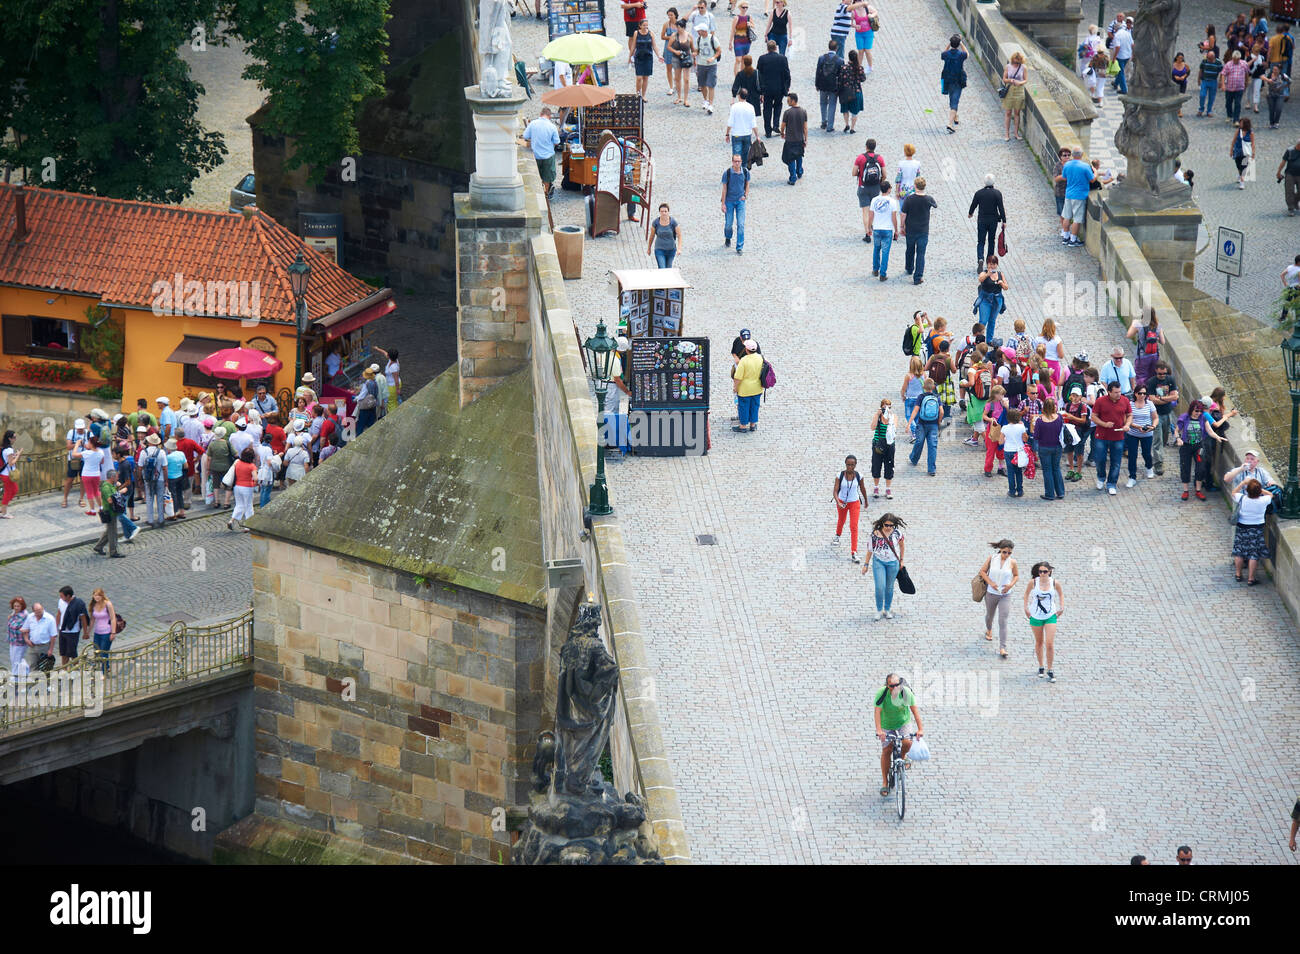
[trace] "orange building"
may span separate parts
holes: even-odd
[[[294,388],[296,330],[295,305],[287,270],[300,252],[312,269],[306,299],[309,326],[301,338],[303,371],[313,371],[321,391],[326,354],[336,350],[342,358],[339,383],[368,358],[364,326],[395,308],[391,289],[374,290],[253,206],[239,213],[224,213],[0,184],[0,319],[3,333],[0,385],[44,387],[17,370],[24,363],[73,364],[81,367],[80,389],[105,384],[81,346],[92,320],[120,320],[125,332],[122,410],[134,410],[137,398],[178,397],[210,389],[216,382],[199,371],[196,364],[217,349],[240,346],[259,348],[282,360],[283,366],[267,384],[272,393]]]

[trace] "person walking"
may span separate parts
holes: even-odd
[[[669,204],[660,202],[657,218],[650,222],[650,236],[647,247],[647,255],[653,255],[659,268],[671,268],[680,249],[682,238],[681,230],[675,218],[671,217]]]
[[[1008,409],[1007,414],[1007,422],[1002,428],[1002,448],[1004,456],[1008,486],[1008,496],[1014,498],[1023,497],[1023,475],[1028,462],[1028,453],[1025,441],[1026,427],[1022,420],[1022,413],[1020,409]]]
[[[19,667],[26,657],[29,643],[22,630],[29,617],[26,600],[22,597],[12,597],[9,604],[11,612],[7,620],[7,628],[10,678],[16,678],[19,673]]]
[[[839,2],[835,11],[830,34],[830,41],[832,46],[841,58],[845,57],[848,36],[853,30],[852,7],[857,4],[851,0],[847,2]]]
[[[1154,473],[1158,476],[1162,476],[1164,472],[1164,449],[1176,431],[1176,411],[1180,398],[1176,383],[1167,363],[1162,360],[1156,362],[1154,374],[1144,382],[1149,395],[1149,400],[1155,405],[1157,413],[1157,426],[1153,438]]]
[[[880,182],[880,193],[872,200],[868,214],[867,226],[872,235],[873,253],[873,276],[877,276],[880,282],[886,282],[890,250],[894,240],[899,237],[901,225],[898,204],[890,193],[890,184],[888,180]]]
[[[744,342],[746,353],[736,365],[733,372],[733,388],[737,398],[739,424],[732,427],[733,432],[750,433],[756,431],[762,390],[761,375],[764,360],[758,352],[758,344],[752,337]]]
[[[873,415],[868,428],[872,436],[872,451],[871,472],[873,480],[873,497],[880,497],[880,480],[883,472],[886,486],[885,499],[892,499],[892,481],[894,473],[897,427],[891,399],[885,397]]]
[[[901,208],[902,222],[902,232],[905,238],[905,272],[913,276],[913,285],[922,285],[923,280],[931,210],[938,207],[934,198],[926,194],[927,180],[922,176],[916,176],[913,181],[914,191],[902,200]]]
[[[1239,123],[1242,99],[1249,79],[1249,69],[1239,50],[1235,50],[1229,56],[1219,72],[1218,83],[1219,89],[1223,91],[1226,117],[1229,123]]]
[[[1057,183],[1063,187],[1064,199],[1060,222],[1060,235],[1062,243],[1068,247],[1079,247],[1084,244],[1079,238],[1079,232],[1085,218],[1087,201],[1095,173],[1090,164],[1084,160],[1082,147],[1074,147],[1069,154],[1070,158],[1063,163],[1060,174],[1055,177]]]
[[[816,62],[814,84],[819,94],[821,118],[821,129],[830,132],[834,132],[835,111],[838,100],[838,83],[841,68],[844,62],[837,51],[837,45],[832,38],[828,50]]]
[[[737,92],[737,100],[731,105],[725,136],[725,140],[731,144],[733,155],[742,159],[748,177],[749,167],[748,159],[753,134],[757,125],[757,118],[753,106],[748,99],[748,91],[741,87]]]
[[[1198,67],[1199,97],[1197,118],[1204,117],[1208,118],[1213,116],[1212,111],[1218,88],[1219,77],[1224,65],[1218,60],[1215,50],[1211,49],[1206,51],[1204,57]]]
[[[1238,172],[1237,181],[1238,190],[1245,190],[1248,166],[1255,160],[1255,148],[1252,125],[1252,119],[1243,117],[1239,122],[1229,147],[1229,155],[1234,161]]]
[[[1131,398],[1136,384],[1137,376],[1133,364],[1124,355],[1123,349],[1119,346],[1115,346],[1111,352],[1111,361],[1102,366],[1099,375],[1099,383],[1104,386],[1114,383],[1118,385],[1121,393],[1127,398]]]
[[[668,44],[677,33],[679,26],[679,15],[676,7],[669,7],[666,13],[666,21],[661,27],[659,38],[665,45],[665,49],[668,49]],[[667,95],[674,96],[677,92],[677,82],[678,64],[672,57],[666,57],[665,61],[668,86]]]
[[[949,134],[955,133],[959,120],[959,105],[962,92],[966,85],[967,79],[964,64],[968,56],[968,52],[960,35],[954,34],[950,39],[948,48],[940,54],[943,65],[940,78],[941,92],[947,96],[950,115],[946,129]]]
[[[985,326],[986,339],[996,351],[995,327],[998,316],[1006,309],[1004,292],[1009,289],[1009,283],[1004,273],[1000,270],[998,257],[990,252],[978,276],[977,296],[974,311],[978,312],[979,322]]]
[[[855,46],[860,58],[865,60],[865,74],[870,74],[873,68],[872,55],[872,50],[874,43],[874,32],[879,23],[878,11],[871,4],[863,2],[857,2],[850,5],[855,35]]]
[[[909,425],[915,420],[917,436],[909,457],[909,464],[917,467],[923,445],[927,450],[927,476],[935,476],[939,427],[943,414],[943,408],[933,380],[926,376],[923,383],[921,396],[912,412]]]
[[[101,535],[92,548],[94,552],[104,556],[106,546],[109,557],[117,558],[125,555],[118,553],[117,544],[118,519],[114,507],[113,497],[116,490],[114,482],[116,471],[110,471],[108,480],[102,481],[100,485],[100,500],[101,506],[98,512],[103,528]]]
[[[993,551],[980,568],[978,575],[987,587],[984,599],[985,623],[984,639],[992,641],[992,626],[996,614],[999,628],[999,644],[998,653],[1001,658],[1007,658],[1007,623],[1012,598],[1011,593],[1019,578],[1018,566],[1012,555],[1015,543],[1005,538],[989,544]]]
[[[856,131],[857,116],[863,108],[862,83],[866,75],[860,63],[858,51],[852,49],[848,54],[847,62],[842,66],[838,83],[838,97],[845,124],[843,131],[848,134]]]
[[[787,58],[778,51],[776,41],[769,39],[766,44],[766,52],[759,57],[755,68],[757,73],[758,84],[757,89],[761,91],[763,121],[766,138],[771,138],[780,131],[783,101],[791,87],[791,76]]]
[[[241,522],[254,515],[253,501],[257,478],[256,451],[250,446],[243,450],[234,466],[234,508],[227,525],[232,531],[238,522],[240,532],[250,532]]]
[[[655,60],[665,61],[665,57],[660,55],[657,42],[642,9],[642,18],[637,22],[635,30],[629,34],[629,51],[628,64],[634,66],[635,82],[635,92],[642,97],[643,101],[648,101],[648,85],[654,69]],[[665,53],[670,48],[665,47]]]
[[[629,51],[629,63],[636,50],[636,42],[635,37],[641,29],[641,24],[646,21],[647,17],[645,0],[629,0],[629,2],[619,2],[622,9]],[[648,23],[646,23],[646,30],[648,33]]]
[[[1280,66],[1276,65],[1270,67],[1264,79],[1265,93],[1268,105],[1269,129],[1279,129],[1282,112],[1282,105],[1289,89],[1290,77],[1283,73]]]
[[[865,144],[865,151],[855,158],[852,169],[857,185],[857,194],[864,227],[864,242],[872,242],[872,229],[869,219],[869,211],[874,200],[880,194],[882,183],[886,181],[886,170],[884,157],[875,152],[877,141],[873,138],[868,138]]]
[[[165,445],[167,468],[167,487],[172,499],[173,515],[164,519],[169,520],[185,519],[184,489],[188,479],[186,472],[187,463],[185,454],[178,449],[177,441],[171,438]]]
[[[0,519],[12,519],[12,515],[8,513],[8,507],[17,494],[18,486],[15,478],[17,474],[17,465],[24,451],[13,446],[17,434],[12,430],[6,430],[0,443],[0,483],[3,487],[3,491],[0,495]]]
[[[73,428],[66,433],[67,464],[66,477],[64,482],[62,506],[65,510],[68,506],[68,494],[74,482],[78,485],[79,493],[78,509],[87,505],[84,487],[80,480],[82,468],[81,458],[74,456],[73,450],[89,435],[85,419],[75,419]],[[1279,172],[1279,183],[1281,178]]]
[[[1144,384],[1136,387],[1131,407],[1130,424],[1125,433],[1124,448],[1127,459],[1129,477],[1125,487],[1132,488],[1137,484],[1137,457],[1140,449],[1145,469],[1146,479],[1155,479],[1152,445],[1158,424],[1156,406],[1148,398],[1148,387]]]
[[[745,0],[741,0],[730,34],[730,47],[734,57],[734,72],[739,72],[743,58],[749,53],[752,42],[756,39],[757,33],[753,26],[753,21],[749,13],[749,4]]]
[[[1097,487],[1099,491],[1105,489],[1111,495],[1116,495],[1125,435],[1132,423],[1132,405],[1128,398],[1120,393],[1120,384],[1112,380],[1107,385],[1107,391],[1096,398],[1092,407],[1092,418],[1095,428],[1093,442],[1097,473]]]
[[[80,642],[88,637],[91,621],[88,615],[89,611],[84,601],[75,595],[72,587],[65,585],[59,589],[58,642],[60,665],[65,666],[78,656]]]
[[[1011,55],[1010,60],[1004,70],[1003,85],[1008,89],[1003,99],[1004,121],[1004,141],[1010,141],[1013,119],[1015,127],[1015,139],[1020,140],[1024,138],[1021,133],[1022,113],[1026,100],[1027,68],[1024,55],[1018,50]]]
[[[1134,40],[1131,32],[1132,24],[1131,19],[1126,21],[1115,33],[1112,40],[1111,47],[1114,59],[1118,62],[1119,70],[1115,80],[1114,89],[1121,94],[1127,94],[1126,69],[1129,61],[1132,57]]]
[[[781,118],[780,132],[783,140],[782,159],[789,171],[788,185],[795,185],[798,179],[802,178],[804,173],[803,161],[806,148],[808,132],[808,119],[806,110],[799,106],[799,96],[791,91],[787,96],[787,106]]]
[[[694,25],[696,54],[696,76],[699,90],[703,99],[702,106],[707,114],[712,115],[714,108],[714,101],[717,79],[717,70],[720,57],[720,48],[712,27],[712,18],[710,13],[708,22],[698,22]]]
[[[538,117],[530,122],[524,131],[523,140],[532,150],[540,177],[544,185],[548,198],[553,192],[556,175],[556,150],[561,141],[558,130],[551,119],[551,110],[549,106],[543,106]],[[638,89],[643,92],[642,80],[638,74]]]
[[[841,540],[844,525],[847,519],[850,526],[850,535],[851,547],[850,560],[855,563],[861,563],[858,552],[860,512],[867,504],[865,489],[862,476],[857,470],[857,457],[850,455],[845,458],[845,466],[834,482],[833,495],[837,511],[837,520],[835,536],[832,541],[832,546],[838,546]]]
[[[1007,221],[1002,194],[994,186],[994,177],[991,172],[984,176],[984,186],[974,193],[968,211],[968,218],[978,215],[976,220],[977,228],[977,272],[981,271],[986,261],[986,255],[992,257],[996,250],[995,241],[999,225]],[[988,340],[992,341],[993,337],[992,327],[985,321]]]
[[[760,77],[753,63],[753,58],[747,54],[741,58],[741,70],[734,75],[731,90],[733,101],[738,97],[741,90],[745,92],[745,100],[754,108],[756,115],[761,108]]]
[[[1285,180],[1285,199],[1288,216],[1295,216],[1300,206],[1300,140],[1297,140],[1293,147],[1285,151],[1276,171],[1277,182],[1281,183]]]
[[[1059,414],[1056,400],[1049,397],[1042,401],[1042,412],[1033,425],[1033,437],[1044,482],[1044,493],[1040,496],[1046,500],[1061,500],[1064,496],[1064,481],[1061,469],[1061,464],[1065,419]]]
[[[721,202],[724,215],[724,247],[730,247],[733,233],[733,219],[735,226],[737,256],[743,253],[746,206],[750,182],[750,172],[743,167],[741,155],[733,151],[731,166],[722,174],[721,183],[722,187]]]
[[[905,541],[902,531],[906,526],[905,522],[891,513],[886,513],[874,522],[870,536],[871,558],[863,567],[862,573],[872,572],[875,594],[876,613],[875,620],[893,619],[892,604],[896,579],[905,557]]]
[[[910,435],[909,442],[915,442],[919,430],[913,413],[922,395],[926,378],[923,361],[918,353],[909,358],[909,367],[904,376],[900,390],[900,396],[904,402],[904,418],[908,422]],[[923,332],[920,325],[914,323],[908,330],[917,329],[917,350],[921,350],[920,336]],[[914,322],[923,314],[918,312],[914,318]]]
[[[1236,582],[1242,582],[1243,562],[1248,567],[1248,585],[1257,585],[1256,572],[1259,561],[1269,558],[1269,549],[1264,526],[1268,507],[1273,501],[1273,495],[1263,487],[1260,480],[1251,478],[1233,496],[1236,512],[1236,520],[1232,550],[1234,561]]]
[[[778,52],[785,57],[790,33],[790,14],[785,0],[774,0],[772,12],[765,35],[765,39],[776,43]]]
[[[1049,682],[1054,683],[1056,679],[1054,672],[1054,645],[1059,618],[1063,613],[1063,591],[1060,583],[1052,578],[1053,568],[1047,561],[1034,564],[1031,573],[1031,580],[1025,591],[1024,610],[1034,636],[1036,657],[1039,663],[1038,674],[1040,678],[1046,675]]]
[[[1191,71],[1190,66],[1186,63],[1184,53],[1178,52],[1175,56],[1171,68],[1171,78],[1177,87],[1180,93],[1187,94],[1187,84]],[[1182,118],[1181,106],[1178,113],[1178,118]]]
[[[88,607],[90,615],[96,665],[106,677],[109,673],[109,656],[116,633],[117,614],[112,602],[108,599],[103,588],[96,588],[92,593],[92,599]]]
[[[666,64],[671,62],[675,70],[674,79],[678,95],[674,102],[689,108],[689,98],[691,74],[697,52],[690,32],[685,21],[678,21],[676,31],[665,46],[663,59]]]

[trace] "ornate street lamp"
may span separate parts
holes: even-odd
[[[1297,473],[1297,454],[1300,425],[1300,324],[1297,324],[1290,338],[1283,342],[1282,346],[1292,405],[1290,436],[1289,473],[1279,514],[1282,518],[1293,519],[1300,519],[1300,480]]]
[[[595,517],[613,514],[609,501],[604,469],[604,446],[600,439],[604,429],[604,416],[606,395],[610,384],[616,341],[608,333],[603,321],[598,323],[595,335],[587,340],[583,346],[588,358],[588,366],[594,382],[598,405],[598,425],[597,470],[595,482],[590,489],[589,513]]]
[[[296,313],[296,353],[294,387],[295,393],[301,382],[302,353],[301,348],[302,335],[308,330],[309,319],[305,300],[311,276],[311,269],[300,249],[294,263],[287,268],[292,293],[295,299]]]

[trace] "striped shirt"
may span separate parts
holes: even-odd
[[[1202,61],[1199,67],[1199,78],[1202,82],[1206,81],[1217,82],[1218,77],[1223,68],[1223,64],[1216,59],[1213,63],[1207,59]]]
[[[848,34],[853,31],[853,22],[852,17],[848,8],[844,3],[840,3],[835,13],[831,34],[833,36],[847,37]]]
[[[1155,406],[1148,400],[1141,408],[1134,402],[1131,407],[1131,423],[1127,434],[1136,437],[1151,437],[1153,433],[1142,429],[1153,424],[1155,419]]]

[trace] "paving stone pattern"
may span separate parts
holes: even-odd
[[[981,476],[982,455],[946,430],[934,480],[907,465],[902,442],[892,510],[908,521],[907,557],[919,594],[896,597],[897,619],[875,623],[871,580],[829,543],[833,532],[832,482],[846,452],[869,460],[867,420],[882,396],[897,397],[905,368],[898,341],[913,309],[946,315],[960,334],[971,324],[975,231],[964,210],[989,169],[999,177],[1010,216],[1009,295],[999,332],[1018,314],[1038,325],[1046,281],[1097,279],[1095,261],[1056,242],[1051,194],[1027,149],[1004,142],[995,90],[976,81],[965,92],[959,135],[944,134],[944,100],[937,94],[938,55],[954,24],[940,2],[908,5],[906,46],[882,30],[856,136],[818,131],[812,54],[794,56],[791,72],[813,120],[804,180],[790,188],[777,162],[754,170],[744,257],[722,246],[719,178],[727,165],[724,91],[715,116],[671,105],[661,71],[652,80],[646,132],[656,160],[654,201],[669,200],[684,232],[685,331],[713,340],[713,448],[704,458],[633,458],[608,465],[612,500],[626,533],[664,731],[694,857],[701,862],[917,862],[1117,863],[1137,851],[1170,864],[1177,844],[1190,843],[1204,862],[1282,862],[1297,741],[1297,635],[1270,583],[1248,590],[1232,582],[1225,511],[1218,503],[1181,503],[1172,474],[1107,499],[1088,481],[1069,484],[1065,503],[1041,502],[1042,480],[1026,481],[1024,500],[1008,500],[1005,481]],[[914,143],[936,200],[925,285],[908,284],[897,243],[886,284],[873,279],[849,170],[867,135],[877,137],[891,177],[906,140]],[[1033,561],[1051,560],[1066,591],[1055,686],[1036,678],[1030,631],[1017,606],[1012,612],[1009,660],[1000,661],[982,635],[982,609],[970,602],[968,582],[994,538],[1013,537],[1024,583]],[[901,671],[917,687],[935,760],[913,771],[906,821],[881,797],[870,701],[888,671]],[[566,283],[582,335],[618,314],[607,268],[652,266],[639,226],[587,243],[583,279]],[[739,327],[751,328],[780,375],[753,436],[730,431],[729,345]],[[1110,319],[1086,316],[1060,322],[1067,350],[1101,356],[1122,334]],[[934,673],[981,680],[983,705],[929,687]],[[531,59],[544,41],[544,26],[515,20],[516,49]],[[556,226],[584,221],[579,197],[556,193]],[[621,60],[610,71],[618,89],[631,88],[631,69]],[[830,11],[808,33],[821,47]],[[654,3],[650,20],[658,28],[667,4]],[[718,546],[700,546],[696,534],[715,534]],[[902,28],[901,6],[882,13]]]

